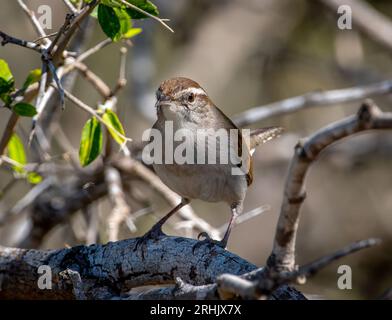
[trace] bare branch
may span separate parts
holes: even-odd
[[[109,241],[117,241],[120,225],[130,216],[131,210],[128,204],[125,199],[125,197],[122,186],[121,178],[120,174],[118,170],[112,167],[108,167],[105,171],[105,179],[107,183],[108,187],[108,192],[110,199],[112,203],[112,210],[108,218],[107,225],[108,235]],[[136,227],[134,224],[134,230]]]
[[[38,20],[37,19],[33,11],[30,10],[24,2],[25,1],[19,0],[17,0],[19,5],[25,13],[29,19],[32,23],[38,34],[44,41],[45,45],[47,45],[51,42],[46,38],[47,36]]]
[[[256,269],[254,265],[239,257],[219,247],[215,247],[212,251],[205,246],[193,254],[192,248],[196,241],[191,239],[175,237],[166,237],[156,241],[149,241],[147,251],[143,260],[139,251],[134,251],[136,239],[125,240],[104,245],[79,246],[68,249],[50,250],[48,251],[4,248],[0,247],[0,269],[4,276],[0,298],[52,298],[67,299],[74,297],[73,286],[69,286],[59,274],[63,271],[68,269],[79,272],[83,286],[83,291],[88,299],[94,299],[99,291],[107,289],[114,295],[119,296],[121,292],[126,292],[132,288],[142,285],[151,284],[172,284],[178,276],[191,285],[203,285],[209,282],[214,282],[219,274],[226,273],[240,275]],[[53,278],[52,290],[40,290],[37,285],[39,275],[37,271],[38,267],[43,264],[51,266]]]
[[[241,127],[272,117],[295,112],[299,110],[320,106],[327,106],[342,103],[359,101],[371,97],[379,95],[384,95],[392,92],[392,79],[368,85],[358,86],[348,88],[325,91],[317,91],[294,97],[262,106],[254,107],[247,110],[233,117],[234,122]]]
[[[67,30],[63,36],[62,40],[58,44],[57,48],[52,56],[53,63],[56,65],[61,60],[64,51],[67,47],[72,37],[81,24],[90,14],[93,10],[99,3],[97,0],[93,0],[88,3],[72,21],[71,25],[67,29]]]
[[[48,67],[47,64],[48,63],[42,62],[41,75],[39,83],[39,88],[37,97],[35,105],[37,110],[41,110],[44,108],[40,105],[43,100],[45,93],[48,75],[47,70]]]
[[[332,254],[325,256],[313,262],[303,266],[301,266],[297,272],[294,272],[293,277],[307,277],[311,276],[315,274],[323,268],[335,261],[358,251],[375,246],[381,244],[381,239],[374,239],[372,238],[370,239],[358,241],[347,246],[337,251]]]
[[[307,173],[310,166],[320,153],[327,147],[335,142],[359,132],[376,129],[392,129],[392,113],[384,113],[371,101],[367,100],[362,105],[357,114],[331,124],[325,127],[309,137],[299,142],[295,148],[295,153],[291,162],[284,192],[284,197],[277,226],[273,250],[268,260],[268,264],[272,269],[292,271],[295,269],[295,243],[297,231],[299,223],[299,210],[305,198],[304,181]]]
[[[120,52],[121,56],[120,57],[120,66],[119,77],[117,81],[117,83],[115,87],[112,91],[110,95],[113,96],[117,95],[120,90],[126,86],[127,81],[126,74],[126,70],[127,48],[125,47],[121,47]]]
[[[65,97],[67,98],[77,106],[91,115],[95,117],[105,126],[116,132],[117,135],[126,141],[132,141],[132,139],[125,136],[119,132],[111,125],[103,120],[103,119],[94,109],[83,102],[74,96],[69,92],[66,90],[64,90]]]
[[[2,39],[1,45],[3,46],[9,43],[24,47],[35,51],[42,54],[43,50],[42,46],[33,42],[19,39],[9,35],[1,31],[0,32],[0,37],[2,37],[3,41]]]
[[[83,63],[75,61],[72,65],[81,73],[86,80],[90,82],[102,97],[102,98],[106,99],[111,96],[111,90],[105,82],[97,75],[93,72]]]
[[[350,7],[353,13],[352,15],[354,24],[362,31],[369,36],[369,40],[374,40],[390,51],[392,51],[392,40],[390,35],[392,34],[392,23],[389,17],[376,10],[369,4],[361,0],[319,0],[337,14],[338,7],[345,5]]]
[[[56,34],[56,36],[54,40],[50,43],[50,45],[47,50],[48,54],[52,54],[52,53],[55,48],[55,47],[63,34],[69,29],[72,22],[76,15],[72,13],[73,14],[66,14],[65,21]]]
[[[75,62],[81,62],[88,58],[90,56],[94,54],[113,42],[110,38],[108,38],[100,42],[91,48],[80,54],[77,58]]]
[[[71,0],[63,0],[64,3],[69,10],[74,14],[76,14],[78,11],[70,1]]]

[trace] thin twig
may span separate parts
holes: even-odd
[[[91,48],[82,53],[77,57],[75,62],[81,62],[83,61],[90,56],[94,54],[113,42],[110,38],[108,38],[100,42]]]
[[[63,110],[64,110],[65,106],[64,95],[64,89],[58,76],[57,73],[56,69],[52,61],[48,59],[47,63],[52,75],[54,80],[56,84],[56,87],[59,93],[60,99],[60,105]]]
[[[119,77],[117,83],[115,87],[112,91],[110,95],[110,96],[114,96],[117,95],[120,90],[125,87],[127,82],[126,75],[126,70],[127,48],[125,47],[121,47],[120,52],[120,64]]]
[[[41,75],[39,83],[39,88],[37,97],[35,105],[38,112],[42,109],[42,105],[41,104],[43,100],[45,93],[48,75],[47,70],[48,66],[47,65],[43,60],[41,70]]]
[[[38,43],[42,40],[46,38],[50,38],[54,36],[57,36],[58,32],[54,32],[52,33],[47,35],[43,37],[38,37],[37,39],[33,40],[34,43]]]
[[[95,117],[105,126],[116,132],[117,135],[126,141],[132,141],[132,139],[125,136],[119,132],[112,126],[108,123],[104,121],[102,117],[91,107],[86,104],[66,90],[64,90],[65,97],[75,104],[77,106],[91,115]]]
[[[251,210],[242,214],[236,219],[235,224],[236,225],[238,225],[256,217],[257,216],[271,209],[272,208],[268,205],[264,205],[259,207],[258,207]],[[221,232],[222,236],[227,229],[228,223],[226,223],[219,227],[219,231]]]
[[[40,23],[37,19],[33,11],[29,9],[25,3],[21,0],[17,0],[18,3],[27,16],[31,21],[39,36],[43,38],[45,43],[47,46],[50,42],[47,38],[47,36]]]
[[[78,12],[78,11],[70,1],[71,0],[62,0],[66,6],[73,14],[77,14]]]
[[[157,21],[163,25],[166,28],[173,33],[174,33],[174,30],[165,23],[162,19],[147,12],[143,10],[135,5],[124,0],[120,0],[122,4],[143,14]],[[166,19],[164,20],[166,21],[168,20]]]
[[[352,254],[358,251],[368,248],[381,244],[381,239],[369,238],[371,239],[357,241],[329,255],[320,258],[308,264],[301,266],[298,271],[293,273],[292,278],[307,277],[311,276],[317,273],[317,272],[333,262],[344,257]],[[302,281],[303,279],[299,280]]]

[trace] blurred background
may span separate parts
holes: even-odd
[[[337,15],[318,1],[293,0],[178,0],[174,1],[156,0],[156,4],[175,32],[171,33],[153,20],[133,22],[144,31],[133,39],[128,49],[127,74],[128,82],[125,90],[121,92],[117,109],[127,135],[136,141],[141,140],[142,132],[155,122],[154,93],[160,82],[170,77],[183,76],[191,78],[200,83],[212,99],[229,117],[250,108],[316,90],[334,89],[366,84],[392,78],[391,53],[353,26],[353,30],[340,30],[337,26]],[[381,246],[360,252],[331,265],[298,289],[315,298],[356,299],[376,298],[392,285],[392,132],[382,131],[355,136],[331,147],[312,166],[306,181],[307,197],[302,208],[297,245],[297,264],[309,262],[359,239],[378,237],[384,241]],[[232,233],[228,249],[259,266],[264,265],[271,250],[288,167],[296,142],[322,127],[357,111],[360,103],[351,103],[309,109],[255,123],[253,128],[274,125],[282,126],[287,130],[282,137],[258,149],[254,161],[254,181],[247,194],[244,212],[268,204],[271,210],[237,226]],[[0,29],[14,36],[30,40],[37,38],[34,31],[15,0],[1,0]],[[86,64],[113,87],[117,80],[120,60],[119,43],[114,43],[87,59]],[[21,86],[28,71],[41,66],[39,56],[11,45],[0,47],[0,58],[7,60],[15,77],[17,86]],[[78,237],[76,225],[83,229],[82,214],[78,211],[69,222],[55,227],[45,238],[41,248],[55,248],[83,243]],[[159,218],[171,208],[145,186],[140,186],[154,213],[137,221],[138,232],[133,234],[124,226],[121,231],[121,238],[133,237],[144,233]],[[89,117],[67,101],[65,111],[61,113],[60,122],[62,128],[77,153],[82,126]],[[231,212],[225,203],[214,204],[192,201],[193,210],[212,225],[218,227],[228,221]],[[39,5],[49,4],[53,11],[53,31],[62,25],[67,10],[62,1],[29,0],[25,2],[35,11]],[[17,181],[10,192],[0,199],[0,212],[9,210],[32,187],[23,181]],[[0,228],[0,245],[15,245],[15,240],[24,228],[22,218]],[[101,99],[89,83],[78,77],[73,93],[94,107]],[[339,290],[337,269],[342,263],[351,266],[353,275],[352,290]],[[86,45],[87,49],[106,38],[96,22],[91,22],[92,31]],[[392,2],[387,0],[367,1],[380,12],[392,19]],[[25,118],[18,129],[26,145],[32,119]],[[383,111],[392,111],[390,95],[374,99]],[[12,173],[0,167],[0,190],[12,180]],[[102,200],[95,207],[103,217],[111,209],[108,200]],[[0,131],[4,131],[10,112],[2,110],[0,118]],[[104,229],[99,234],[99,242],[107,242]],[[166,227],[168,234],[184,234]],[[53,154],[60,150],[54,143]]]

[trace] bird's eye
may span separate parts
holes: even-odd
[[[193,101],[194,103],[195,97],[194,93],[189,93],[187,97],[188,102],[192,103]]]

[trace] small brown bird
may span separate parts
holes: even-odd
[[[210,202],[217,202],[224,201],[230,206],[232,215],[222,241],[213,240],[205,233],[198,235],[206,238],[203,242],[213,243],[225,248],[232,228],[237,217],[241,212],[247,188],[252,182],[252,155],[255,147],[278,136],[283,130],[279,127],[269,127],[252,131],[248,140],[244,139],[244,132],[238,129],[234,123],[211,101],[206,92],[199,84],[189,78],[177,77],[165,81],[161,84],[156,93],[157,120],[152,128],[158,130],[164,139],[172,143],[173,149],[162,147],[162,162],[153,163],[153,167],[156,173],[166,185],[182,197],[182,202],[172,210],[152,227],[145,235],[138,240],[136,248],[147,240],[152,238],[156,239],[163,235],[161,228],[167,219],[193,199],[199,199]],[[183,157],[178,161],[179,156],[184,156],[178,149],[187,152],[185,162]],[[179,131],[182,139],[175,137]],[[198,161],[204,158],[208,157],[207,161]],[[168,132],[169,128],[175,133]],[[170,122],[171,126],[166,125]]]

